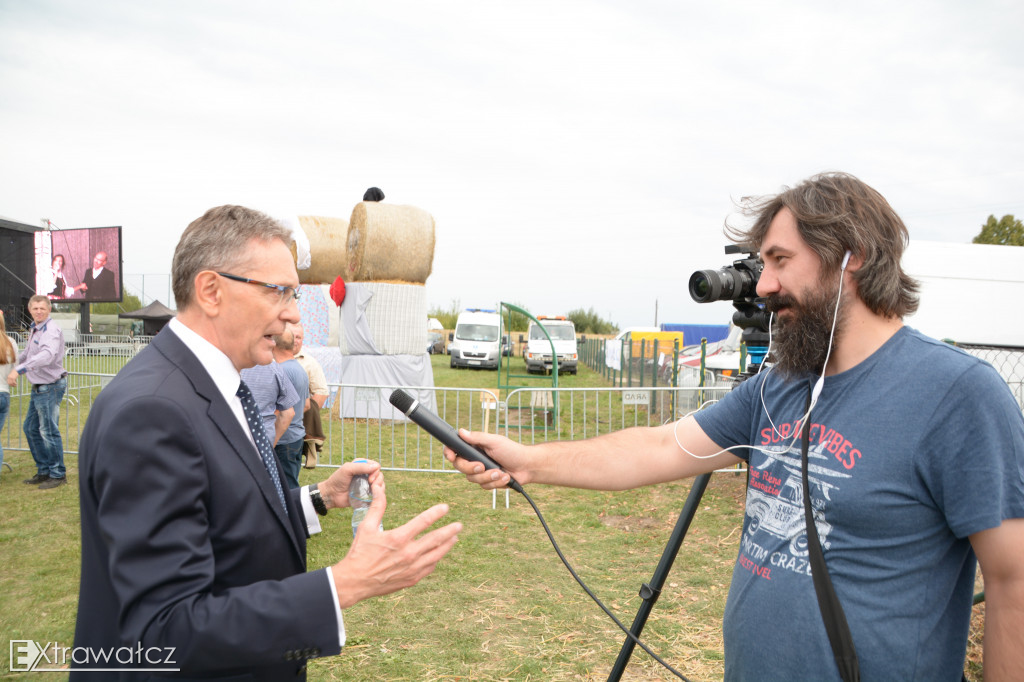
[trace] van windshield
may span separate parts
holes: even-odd
[[[574,327],[567,325],[553,325],[545,327],[552,340],[571,340],[575,338]],[[537,325],[531,326],[530,337],[531,340],[545,340],[546,338],[543,330]]]
[[[456,338],[462,340],[488,342],[493,342],[498,340],[499,332],[499,326],[479,324],[460,324],[456,330]]]

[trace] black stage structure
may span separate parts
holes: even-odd
[[[30,321],[27,312],[28,299],[35,293],[35,279],[34,234],[43,230],[43,228],[0,218],[0,308],[3,312],[8,332],[26,328]]]

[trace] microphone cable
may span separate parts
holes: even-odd
[[[685,682],[690,682],[689,679],[656,654],[624,625],[604,604],[583,581],[566,558],[556,541],[553,534],[538,507],[532,499],[523,489],[518,489],[533,509],[559,558],[574,579],[584,591],[617,626],[635,643],[666,669]]]
[[[427,409],[421,409],[420,402],[400,388],[396,388],[389,398],[389,402],[402,413],[459,456],[471,461],[483,464],[486,469],[500,469],[500,465],[482,452],[462,439],[452,426]],[[537,505],[514,478],[510,478],[508,487],[523,495],[533,509],[558,556],[571,575],[587,594],[635,644],[639,646],[664,667],[684,681],[689,682],[687,678],[658,656],[627,628],[616,617],[586,585],[573,568],[561,550]]]

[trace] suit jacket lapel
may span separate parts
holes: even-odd
[[[171,329],[163,329],[150,344],[163,354],[189,378],[198,396],[204,399],[209,405],[207,413],[230,447],[230,451],[238,458],[256,484],[265,502],[288,535],[297,554],[305,566],[305,556],[297,535],[300,524],[293,524],[282,511],[277,493],[254,445],[208,373],[196,357]],[[288,502],[288,515],[293,517],[304,512],[292,501],[292,495],[286,490],[285,498]],[[282,482],[286,479],[274,457]]]

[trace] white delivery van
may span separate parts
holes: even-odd
[[[559,374],[577,374],[578,356],[576,336],[573,322],[562,316],[554,317],[538,316],[543,329],[531,320],[529,327],[527,345],[524,356],[528,372],[550,372],[552,368],[552,342],[557,356]],[[547,337],[543,331],[547,330]]]
[[[500,315],[495,310],[468,309],[459,314],[453,336],[449,344],[450,364],[451,368],[474,367],[497,369],[501,350]]]

